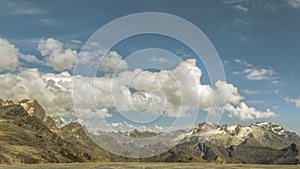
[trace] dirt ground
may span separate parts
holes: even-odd
[[[228,169],[241,169],[245,168],[250,169],[248,168],[257,169],[276,169],[282,168],[291,169],[299,169],[300,165],[263,165],[241,164],[222,164],[204,163],[206,164],[200,163],[144,163],[122,162],[118,163],[112,162],[105,162],[101,163],[78,163],[66,164],[62,163],[58,164],[43,164],[9,165],[0,165],[0,169],[13,169],[42,169],[40,168],[47,169],[82,169],[103,168],[132,169],[149,169],[153,168],[158,169],[164,169],[168,168],[177,169],[183,168],[181,169],[205,168]]]

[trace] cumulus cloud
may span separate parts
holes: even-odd
[[[300,98],[296,99],[286,97],[285,100],[285,101],[290,103],[294,103],[297,108],[300,108]]]
[[[112,117],[112,113],[111,115],[106,108],[96,108],[98,109],[94,108],[96,109],[84,109],[78,110],[82,113],[78,114],[78,118],[83,119],[98,118],[105,118]]]
[[[38,71],[38,69],[21,69],[18,74],[13,74],[9,73],[0,75],[0,80],[2,83],[0,84],[1,92],[1,96],[7,99],[10,99],[16,102],[23,99],[37,99],[48,112],[52,112],[54,113],[58,112],[65,113],[67,108],[72,108],[72,101],[70,93],[71,89],[71,84],[66,83],[66,82],[61,80],[59,81],[54,81],[58,78],[63,78],[66,76],[58,73],[57,75],[51,74],[43,74]],[[47,76],[53,77],[55,78],[47,78]]]
[[[64,44],[59,41],[52,38],[45,39],[47,40],[42,39],[39,41],[38,48],[41,54],[41,55],[45,57],[46,65],[51,67],[55,70],[58,71],[62,71],[69,70],[73,68],[77,58],[77,51],[70,49],[64,49]]]
[[[246,77],[248,80],[268,80],[272,79],[272,78],[275,73],[273,69],[267,69],[263,68],[261,69],[251,68],[249,69],[245,69],[244,72],[245,73],[247,74]]]
[[[36,56],[29,54],[24,54],[20,52],[19,51],[19,50],[15,45],[10,43],[8,40],[0,38],[0,60],[1,58],[0,67],[0,71],[3,70],[13,71],[18,69],[19,66],[23,64],[22,63],[23,61],[31,63],[44,64],[43,61],[39,60]]]
[[[173,70],[154,72],[146,71],[139,69],[132,71],[125,71],[121,73],[113,79],[109,77],[96,78],[95,83],[96,89],[95,94],[99,105],[105,107],[116,107],[118,111],[126,112],[136,110],[150,110],[149,112],[155,114],[163,110],[165,116],[176,117],[184,117],[188,115],[186,111],[191,110],[202,109],[210,112],[211,108],[215,106],[218,107],[228,105],[235,107],[239,106],[242,102],[244,97],[240,95],[236,87],[223,81],[218,81],[212,86],[201,84],[200,80],[202,73],[200,69],[196,66],[196,62],[194,59],[190,59],[178,65],[178,67]],[[247,108],[252,111],[248,119],[273,117],[274,114],[260,111],[253,108]],[[85,91],[75,91],[76,98],[82,98],[78,102],[84,105],[88,104],[85,98],[91,98],[94,93]],[[90,89],[94,86],[91,84],[87,85],[88,79],[83,77],[80,77],[78,82],[80,87],[86,85],[82,88]],[[246,120],[246,117],[236,115],[231,117],[240,117]],[[237,111],[232,108],[225,111]],[[248,106],[244,102],[242,105]]]
[[[0,75],[1,87],[0,85],[2,97],[16,101],[27,98],[30,99],[37,99],[50,115],[59,113],[62,116],[75,116],[74,112],[79,111],[80,117],[101,118],[107,118],[113,116],[107,110],[115,107],[118,111],[130,112],[131,111],[147,111],[151,114],[155,114],[163,112],[163,116],[176,117],[187,117],[189,111],[198,109],[207,110],[215,106],[220,107],[225,106],[225,110],[228,111],[230,116],[243,119],[263,118],[272,117],[276,114],[268,110],[263,112],[247,106],[243,101],[244,97],[240,95],[238,89],[233,85],[223,81],[218,81],[213,86],[202,84],[200,80],[202,75],[201,70],[197,67],[195,59],[189,59],[182,63],[172,70],[163,70],[159,72],[153,72],[137,69],[130,71],[123,71],[113,78],[108,76],[91,78],[79,76],[73,77],[67,72],[63,72],[58,74],[50,73],[42,73],[35,69],[22,69],[16,74],[9,73]],[[48,56],[58,49],[62,48],[62,44],[55,42],[47,43],[47,48],[41,48],[41,53]],[[116,58],[120,59],[119,55],[115,54]],[[109,68],[106,70],[113,70],[113,68]],[[76,105],[76,110],[74,108],[74,104]],[[74,103],[72,96],[74,96]]]
[[[11,44],[8,40],[0,38],[0,71],[3,70],[7,70],[12,71],[16,70],[17,67],[19,62],[18,56],[19,54],[19,50],[14,46],[16,45]]]
[[[22,68],[17,74],[13,74],[9,73],[0,75],[0,80],[2,83],[0,84],[1,92],[1,97],[17,102],[23,99],[37,99],[44,108],[48,114],[57,115],[64,117],[75,118],[76,116],[73,103],[72,92],[72,76],[67,72],[63,72],[58,74],[48,73],[42,73],[37,70],[39,69],[28,69]],[[105,118],[113,116],[108,113],[107,109],[89,105],[87,105],[79,110],[84,112],[84,118]],[[92,79],[90,79],[88,84],[92,84]],[[92,102],[90,98],[87,102]]]
[[[243,66],[244,68],[244,69],[241,74],[241,72],[234,73],[239,75],[242,74],[249,80],[256,80],[254,81],[263,80],[270,80],[272,84],[278,83],[277,77],[275,77],[275,70],[268,68],[270,69],[264,68],[258,68],[249,63],[244,60],[236,59],[232,60],[239,65]]]
[[[110,73],[114,73],[114,71],[118,69],[119,70],[125,70],[127,67],[127,63],[123,60],[121,55],[114,51],[110,51],[108,54],[100,58],[100,62],[99,69],[105,73],[112,74]]]
[[[242,102],[237,106],[234,106],[230,104],[225,104],[227,105],[223,108],[227,111],[231,113],[228,114],[229,117],[237,117],[242,120],[251,120],[255,119],[264,118],[276,117],[277,115],[277,114],[273,112],[269,109],[265,110],[267,111],[262,111],[258,110],[253,107],[249,107],[246,103]]]
[[[27,55],[23,54],[20,53],[19,56],[20,59],[26,61],[27,62],[34,63],[43,64],[43,62],[36,57],[36,56],[28,54]]]
[[[292,7],[295,8],[300,8],[300,0],[287,0],[287,4]]]

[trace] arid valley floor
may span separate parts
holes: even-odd
[[[47,169],[79,169],[86,168],[84,169],[101,168],[107,168],[130,169],[138,168],[147,169],[154,168],[159,169],[164,169],[168,168],[177,169],[183,168],[186,169],[203,168],[207,168],[214,169],[212,168],[221,169],[241,169],[245,168],[250,169],[248,168],[255,169],[277,169],[281,168],[286,169],[299,169],[300,167],[299,165],[267,165],[245,164],[217,164],[209,163],[205,164],[201,163],[148,163],[122,162],[118,163],[116,162],[104,162],[100,163],[73,163],[67,164],[63,163],[57,164],[37,164],[29,165],[31,164],[23,165],[0,165],[0,169],[13,169],[11,168],[18,169],[38,169],[42,168]]]

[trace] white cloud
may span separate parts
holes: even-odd
[[[260,118],[267,118],[276,117],[277,115],[277,114],[273,112],[269,109],[268,109],[265,111],[256,110],[254,107],[250,107],[248,106],[243,102],[241,102],[238,106],[234,106],[230,104],[226,104],[226,105],[224,108],[224,110],[230,112],[228,115],[230,117],[237,117],[242,120],[252,120]]]
[[[294,8],[300,8],[300,0],[287,0],[288,5]]]
[[[43,62],[36,57],[36,56],[28,54],[28,55],[23,54],[19,54],[19,58],[22,60],[26,60],[24,61],[34,63],[43,64]]]
[[[169,59],[167,59],[163,57],[153,57],[149,59],[154,62],[164,63],[169,61],[167,60]]]
[[[79,40],[74,39],[70,41],[71,43],[78,44],[83,44],[83,42]]]
[[[63,44],[59,41],[52,38],[48,38],[47,40],[41,39],[39,42],[38,48],[42,56],[52,55],[51,54],[58,51],[59,53],[63,48]]]
[[[246,67],[251,67],[254,65],[250,64],[244,60],[236,59],[233,60],[233,61],[238,64]]]
[[[31,15],[43,13],[46,11],[41,9],[40,9],[34,6],[33,7],[33,3],[31,3],[24,1],[1,1],[0,8],[0,15]]]
[[[239,39],[242,41],[248,41],[250,38],[246,36],[241,36]]]
[[[76,49],[77,50],[81,50],[82,46],[83,46],[83,42],[79,40],[75,39],[71,40],[63,45],[65,45],[65,48],[69,48],[75,50]]]
[[[271,83],[275,84],[279,83],[279,82],[275,76],[276,73],[275,72],[273,69],[261,68],[257,68],[251,64],[250,64],[244,60],[236,59],[232,60],[239,65],[243,66],[244,68],[244,69],[241,73],[236,71],[237,72],[233,74],[241,75],[239,74],[244,74],[248,80],[270,80],[271,82]]]
[[[73,68],[77,58],[77,51],[70,49],[64,49],[64,48],[63,44],[59,41],[52,38],[45,39],[47,40],[42,39],[39,41],[38,48],[41,54],[41,55],[45,57],[46,65],[51,67],[55,70],[58,71],[62,71],[69,70]]]
[[[69,114],[66,109],[72,109],[73,107],[71,95],[70,91],[72,90],[71,82],[70,79],[71,77],[64,74],[44,74],[38,71],[38,69],[27,69],[23,68],[16,74],[11,74],[9,73],[0,75],[0,79],[1,83],[0,85],[1,91],[1,97],[12,100],[16,102],[23,99],[37,99],[46,110],[49,113],[56,113]],[[63,80],[67,78],[69,80]]]
[[[247,12],[248,10],[248,8],[240,4],[232,6],[234,7],[234,8],[243,12]]]
[[[217,81],[215,85],[216,87],[214,91],[215,92],[214,97],[216,98],[217,104],[231,103],[232,104],[239,104],[242,99],[243,101],[244,97],[239,94],[237,87],[236,87],[231,84],[226,83],[228,82],[221,81]]]
[[[47,19],[43,18],[45,19],[37,19],[37,22],[41,23],[48,26],[54,26],[58,25],[58,24],[57,20],[51,19]]]
[[[78,114],[78,118],[83,119],[87,119],[94,118],[92,119],[99,118],[107,118],[112,117],[112,113],[111,115],[108,111],[108,109],[104,108],[97,108],[93,109],[82,109],[78,110],[82,113]]]
[[[247,26],[247,25],[251,24],[251,21],[248,19],[235,19],[234,22],[234,26],[241,27]]]
[[[254,104],[263,103],[265,101],[261,100],[255,99],[257,100],[248,100],[247,103]]]
[[[277,80],[276,80],[272,80],[271,83],[273,84],[277,84],[281,82]]]
[[[238,71],[233,71],[232,74],[236,75],[240,75],[242,73]]]
[[[253,90],[245,89],[241,91],[244,93],[250,95],[256,94],[257,92]]]
[[[274,76],[275,72],[273,69],[267,69],[263,68],[259,69],[253,68],[247,68],[249,69],[245,69],[244,72],[245,73],[247,74],[246,77],[248,80],[268,80],[273,79],[273,74]]]
[[[119,110],[127,111],[138,110],[149,110],[149,113],[156,114],[163,110],[165,116],[174,117],[187,117],[189,110],[195,110],[199,109],[206,110],[215,106],[226,106],[232,117],[247,118],[237,115],[239,113],[237,105],[243,108],[248,108],[249,113],[252,118],[264,118],[274,116],[268,111],[264,112],[248,107],[243,101],[244,97],[240,95],[238,89],[231,84],[221,81],[216,82],[213,86],[201,84],[200,80],[202,75],[201,71],[196,65],[196,59],[190,59],[181,63],[173,70],[163,70],[159,72],[151,72],[138,69],[131,71],[122,71],[116,78],[108,77],[98,77],[94,78],[86,77],[76,77],[75,90],[74,92],[72,86],[73,79],[68,72],[63,72],[58,74],[48,73],[42,73],[35,69],[22,69],[16,74],[4,74],[0,75],[1,86],[1,96],[16,101],[27,98],[30,99],[37,99],[49,114],[53,114],[60,113],[61,116],[74,116],[74,106],[72,96],[79,111],[88,117],[102,117],[106,118],[111,116],[107,110],[108,108],[115,107]],[[41,47],[41,53],[44,55],[52,55],[54,51],[62,49],[62,44],[57,42],[47,43],[46,47]],[[112,60],[120,61],[120,56],[116,54],[112,54],[118,58]],[[105,70],[113,70],[113,68],[109,68]],[[136,90],[130,90],[131,87]]]
[[[96,83],[100,90],[96,92],[97,98],[104,98],[97,102],[101,104],[99,105],[112,106],[116,105],[118,110],[125,111],[133,110],[134,108],[144,110],[150,106],[157,105],[156,109],[164,108],[164,115],[172,117],[183,117],[187,116],[186,111],[189,110],[201,109],[209,111],[209,109],[218,104],[218,106],[227,104],[232,105],[239,105],[244,98],[244,97],[240,95],[237,88],[231,84],[221,81],[216,82],[214,86],[203,85],[199,82],[202,74],[200,69],[196,66],[196,62],[193,58],[182,63],[176,68],[174,70],[157,72],[142,71],[138,69],[132,72],[128,71],[120,73],[118,77],[114,79],[116,87],[115,98],[113,99],[110,93],[112,83],[110,78],[99,78]],[[266,116],[258,116],[261,112],[254,109],[255,117],[268,117]],[[136,89],[138,92],[130,92],[129,87]],[[154,92],[152,91],[160,91],[163,95]],[[182,112],[178,112],[179,108],[183,110]],[[211,102],[214,97],[214,103]],[[102,82],[105,79],[106,83]],[[165,104],[162,107],[161,104]],[[104,84],[108,86],[103,86]]]
[[[127,69],[127,64],[123,59],[122,61],[122,56],[118,54],[118,53],[114,51],[110,51],[108,54],[103,57],[100,58],[100,62],[99,69],[106,73],[110,74],[115,72],[117,70],[123,70]]]
[[[20,15],[29,14],[33,15],[31,14],[37,14],[42,13],[45,11],[35,8],[30,8],[24,9],[26,8],[21,9],[23,8],[17,8],[19,9],[14,9],[12,12],[13,15]]]
[[[5,39],[0,38],[0,71],[3,70],[8,70],[12,71],[16,70],[17,67],[19,62],[18,55],[19,55],[19,51],[15,46]]]
[[[300,98],[296,99],[286,97],[285,100],[285,101],[290,103],[294,103],[297,108],[300,108]]]

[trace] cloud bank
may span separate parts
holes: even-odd
[[[3,70],[7,70],[12,71],[16,70],[17,67],[19,62],[18,58],[19,52],[19,51],[15,46],[11,44],[5,39],[0,38],[0,71]]]
[[[67,48],[69,49],[64,49],[64,44],[59,41],[52,38],[45,39],[47,40],[42,39],[39,41],[38,48],[42,56],[44,56],[46,63],[46,65],[51,67],[55,70],[58,71],[62,71],[69,70],[73,68],[77,58],[77,52],[78,51]]]
[[[256,118],[268,118],[275,117],[277,114],[268,109],[265,111],[258,110],[253,107],[249,106],[244,102],[244,98],[239,92],[238,88],[232,84],[222,81],[218,81],[212,85],[201,84],[202,71],[197,65],[195,59],[189,59],[181,63],[172,70],[162,70],[159,72],[153,72],[140,69],[136,69],[132,71],[126,71],[127,64],[118,53],[112,51],[107,56],[101,57],[102,61],[99,69],[106,73],[112,73],[118,66],[122,71],[114,77],[110,76],[97,77],[93,78],[89,77],[72,77],[68,72],[54,73],[45,73],[41,72],[37,69],[21,68],[15,73],[6,73],[0,74],[0,82],[1,96],[5,99],[10,99],[16,102],[22,99],[37,99],[46,110],[50,114],[65,116],[75,116],[74,112],[77,111],[85,112],[83,118],[108,118],[112,117],[108,110],[110,108],[114,108],[125,113],[142,111],[146,111],[152,114],[157,114],[163,112],[163,115],[169,117],[188,117],[190,110],[204,110],[210,113],[220,113],[220,109],[229,112],[228,116],[245,120],[252,120]],[[40,40],[38,48],[44,58],[45,64],[52,67],[54,70],[61,71],[72,69],[76,61],[77,53],[75,50],[65,48],[63,44],[57,40],[51,38]],[[18,61],[18,49],[6,40],[1,39],[0,56],[4,59],[8,56],[14,58],[12,62],[1,64],[1,69],[17,70]],[[34,56],[30,55],[23,55],[19,58],[31,62],[42,62]],[[74,92],[72,86],[74,79],[72,78],[76,78],[76,85],[81,86]],[[77,110],[74,109],[72,94],[73,93],[77,101]],[[96,99],[97,104],[94,104]]]

